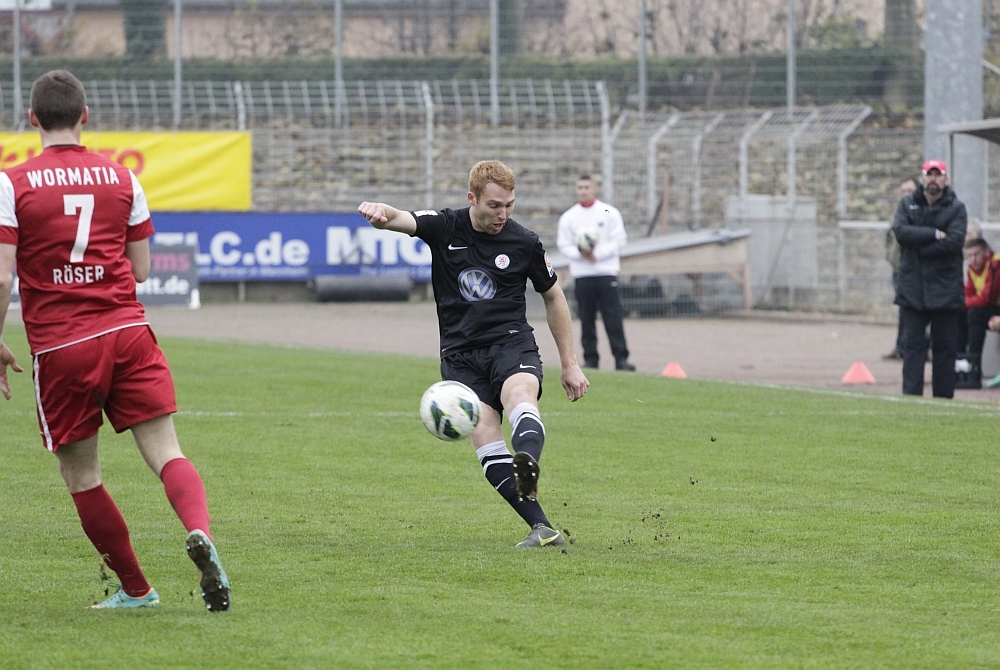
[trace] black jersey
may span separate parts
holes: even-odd
[[[427,210],[412,212],[417,224],[415,235],[427,243],[432,253],[432,284],[437,305],[442,356],[490,344],[511,336],[530,335],[532,329],[527,323],[525,293],[527,280],[531,280],[535,290],[540,293],[549,290],[557,280],[542,244],[536,234],[509,218],[500,233],[493,235],[477,231],[472,226],[469,208],[458,210]]]

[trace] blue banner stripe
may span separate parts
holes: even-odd
[[[153,240],[156,244],[173,245],[189,244],[197,246],[198,277],[202,281],[267,281],[278,280],[301,281],[320,275],[390,276],[407,276],[416,281],[430,281],[431,252],[423,241],[400,233],[375,229],[358,213],[198,212],[156,212],[151,216],[157,233]]]

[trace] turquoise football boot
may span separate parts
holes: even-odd
[[[230,606],[230,583],[219,559],[215,546],[204,532],[196,529],[188,534],[185,545],[188,555],[198,568],[200,575],[201,594],[208,610],[212,612],[219,612],[228,610]]]
[[[103,602],[90,606],[94,609],[142,608],[156,608],[160,606],[160,599],[155,589],[151,588],[145,595],[138,597],[132,597],[125,593],[118,584],[118,590]]]

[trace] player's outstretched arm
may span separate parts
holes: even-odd
[[[589,386],[589,381],[579,366],[574,350],[572,324],[569,307],[560,285],[556,283],[552,288],[541,294],[545,305],[547,322],[556,344],[560,357],[561,371],[561,383],[569,399],[574,402],[584,396]]]
[[[13,354],[7,346],[2,343],[2,332],[11,297],[13,286],[13,271],[16,249],[15,245],[0,244],[0,392],[7,401],[12,397],[7,374],[8,365],[16,372],[23,372],[22,368],[18,365]]]
[[[410,211],[400,210],[383,203],[362,202],[357,211],[364,216],[374,228],[387,229],[411,235],[416,233],[416,222]]]

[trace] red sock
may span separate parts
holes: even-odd
[[[206,495],[203,483],[195,466],[185,458],[177,458],[164,465],[160,474],[168,500],[185,527],[189,532],[196,529],[203,531],[211,539],[209,514]]]
[[[125,593],[135,598],[144,595],[149,591],[150,587],[142,572],[130,541],[128,527],[117,506],[102,484],[92,489],[72,494],[83,529],[110,569],[118,575]]]

